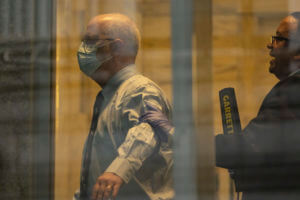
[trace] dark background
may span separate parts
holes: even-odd
[[[37,199],[51,199],[53,192],[52,181],[53,165],[53,143],[52,118],[53,114],[52,110],[54,93],[52,72],[54,71],[53,55],[54,45],[54,37],[52,37],[54,16],[53,10],[55,1],[47,0],[1,0],[0,3],[0,199],[18,200]]]

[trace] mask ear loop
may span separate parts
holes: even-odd
[[[98,46],[96,42],[95,46],[96,50],[97,49],[105,46],[115,41],[115,39],[107,39],[102,41],[105,41]]]
[[[86,54],[87,53],[92,53],[96,52],[99,48],[103,47],[113,42],[114,42],[115,39],[106,39],[102,41],[106,41],[99,44],[95,43],[97,44],[87,44],[86,42],[82,41],[83,48]],[[109,42],[106,42],[107,41]]]

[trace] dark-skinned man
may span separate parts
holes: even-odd
[[[224,168],[233,169],[235,173],[234,177],[237,189],[243,192],[243,200],[293,200],[300,199],[300,110],[300,12],[295,12],[286,17],[280,22],[275,35],[267,46],[270,51],[271,60],[269,70],[272,73],[280,80],[265,97],[257,115],[243,130],[241,134],[231,135],[220,134],[216,136],[216,165]],[[150,106],[153,110],[148,112],[141,117],[141,121],[150,123],[157,131],[160,137],[167,138],[172,136],[172,126],[164,114],[154,107]]]
[[[135,65],[136,56],[138,52],[140,40],[140,34],[134,22],[124,15],[118,14],[107,14],[94,17],[88,24],[86,32],[78,51],[78,60],[81,71],[92,79],[102,87],[102,91],[97,96],[94,107],[93,118],[89,135],[85,144],[83,155],[80,185],[80,193],[74,195],[81,200],[90,199],[95,200],[116,199],[120,200],[124,199],[158,199],[163,200],[172,199],[174,195],[172,184],[172,150],[168,144],[161,145],[151,126],[147,123],[139,123],[139,117],[147,111],[147,104],[156,107],[170,119],[171,112],[169,103],[161,89],[152,81],[136,72]]]

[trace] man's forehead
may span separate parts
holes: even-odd
[[[101,26],[101,24],[96,23],[92,23],[88,25],[85,33],[85,37],[87,37],[93,39],[99,39],[103,34],[104,36],[103,26]]]
[[[297,21],[294,17],[290,16],[288,16],[284,18],[280,23],[277,29],[276,34],[280,36],[288,37],[291,34],[297,30],[298,25]]]
[[[112,37],[114,36],[108,34],[115,34],[110,32],[112,31],[108,31],[108,27],[109,27],[113,24],[120,28],[121,27],[130,26],[130,19],[126,16],[119,14],[102,14],[104,15],[99,15],[91,19],[88,24],[87,27],[85,35],[85,37],[97,38],[108,37]]]

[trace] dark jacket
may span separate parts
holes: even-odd
[[[280,196],[276,192],[282,194],[286,192],[290,194],[296,191],[298,199],[300,199],[297,190],[300,189],[300,72],[299,72],[277,83],[268,94],[265,98],[256,117],[248,124],[241,134],[233,135],[225,135],[221,134],[216,136],[216,162],[217,166],[230,169],[234,169],[237,190],[245,192],[243,199],[275,199]],[[274,194],[270,198],[260,196],[266,193]],[[259,196],[249,197],[254,194],[261,194]],[[280,199],[290,199],[284,197]]]

